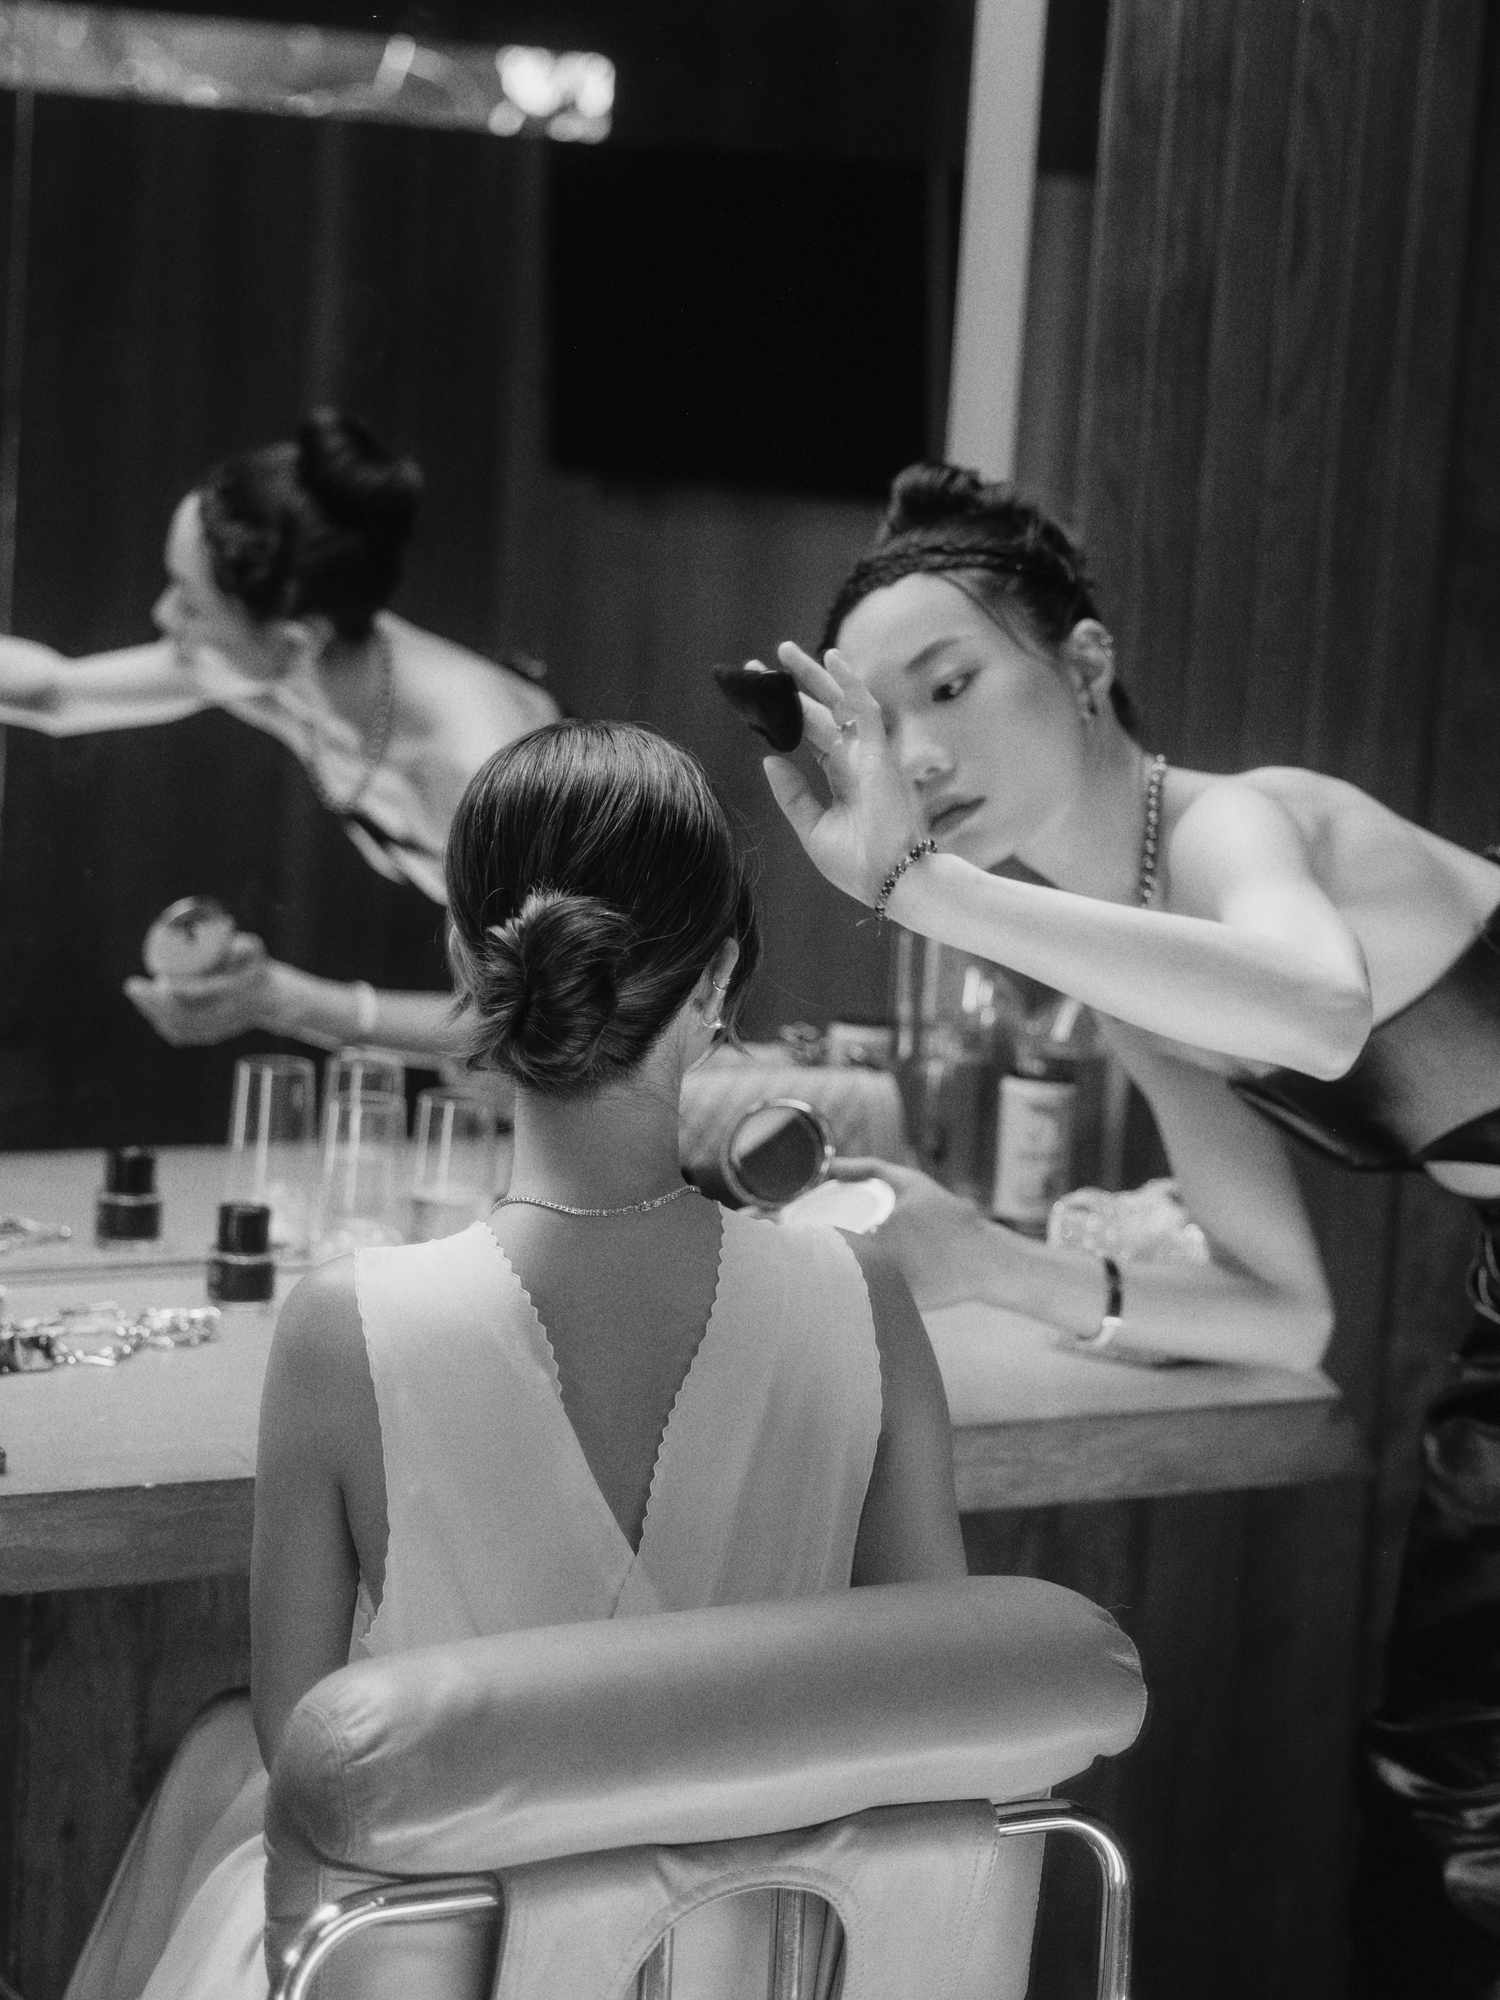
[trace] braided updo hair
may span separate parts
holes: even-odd
[[[617,723],[568,721],[544,726],[498,751],[470,780],[451,827],[446,850],[450,957],[463,1011],[472,1018],[469,1066],[501,1069],[523,1087],[551,1096],[586,1095],[637,1067],[686,1000],[724,940],[737,939],[740,952],[723,997],[722,1021],[731,1028],[760,951],[749,869],[723,809],[698,762],[684,749],[644,727]]]
[[[240,453],[213,468],[197,490],[203,534],[214,580],[221,592],[240,603],[257,622],[311,615],[325,616],[341,639],[358,642],[368,636],[376,613],[387,603],[397,586],[422,487],[422,473],[413,461],[390,454],[360,421],[330,408],[312,411],[298,427],[296,438]]]
[[[936,462],[918,462],[907,467],[893,480],[886,508],[871,545],[846,578],[830,609],[819,651],[835,644],[838,630],[855,606],[872,592],[912,574],[944,576],[1010,635],[1052,652],[1081,620],[1099,618],[1094,586],[1085,569],[1082,553],[1063,528],[1006,483],[985,481],[973,470]],[[1110,688],[1111,703],[1121,724],[1134,734],[1137,714],[1128,692],[1116,677]]]

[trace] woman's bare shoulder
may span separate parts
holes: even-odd
[[[280,1308],[273,1341],[273,1364],[310,1386],[315,1379],[322,1382],[348,1368],[353,1359],[364,1367],[364,1348],[353,1257],[339,1257],[308,1272],[295,1285]]]

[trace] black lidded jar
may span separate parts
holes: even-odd
[[[149,1147],[127,1146],[111,1149],[106,1156],[104,1185],[96,1202],[96,1244],[101,1245],[156,1243],[161,1233],[162,1200],[156,1189],[156,1152]]]
[[[219,1205],[216,1244],[208,1259],[206,1287],[209,1300],[218,1305],[265,1304],[272,1299],[275,1287],[275,1262],[270,1246],[270,1206],[260,1203],[229,1201]]]

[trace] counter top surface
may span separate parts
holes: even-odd
[[[141,1351],[114,1367],[78,1366],[0,1378],[0,1438],[9,1463],[0,1485],[0,1593],[158,1580],[242,1570],[248,1558],[259,1388],[274,1321],[271,1311],[238,1308],[225,1315],[219,1338],[197,1347]],[[986,1305],[931,1312],[926,1319],[951,1402],[960,1503],[969,1510],[1289,1484],[1356,1473],[1363,1462],[1358,1436],[1332,1384],[1323,1375],[1197,1364],[1149,1370],[1078,1352],[1042,1325]],[[113,1259],[95,1250],[87,1233],[98,1159],[78,1154],[0,1156],[0,1209],[71,1221],[68,1204],[84,1209],[74,1242],[0,1257],[0,1275],[11,1319],[110,1298],[123,1306],[203,1304],[207,1228],[222,1185],[222,1159],[215,1149],[177,1149],[162,1154],[160,1178],[168,1217],[159,1261]]]

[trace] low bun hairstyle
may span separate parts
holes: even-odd
[[[872,592],[911,574],[943,575],[1012,636],[1054,652],[1080,620],[1099,618],[1095,589],[1078,546],[1058,523],[1004,482],[985,482],[976,471],[944,463],[918,462],[902,470],[892,483],[885,511],[870,547],[846,578],[830,609],[820,650],[835,644],[838,631],[854,607]],[[1120,724],[1134,735],[1138,719],[1129,693],[1116,678],[1109,693]]]
[[[313,615],[327,617],[339,637],[354,642],[368,637],[376,613],[389,601],[398,584],[422,486],[421,472],[413,461],[392,455],[357,418],[322,408],[304,418],[294,439],[243,452],[217,465],[197,489],[203,532],[215,584],[259,622]]]
[[[546,726],[501,749],[470,780],[450,830],[445,858],[450,918],[448,947],[462,1012],[470,1018],[469,1066],[502,1069],[520,1086],[551,1096],[585,1095],[634,1070],[687,999],[722,943],[733,937],[740,947],[721,1013],[730,1029],[760,951],[748,865],[706,774],[688,752],[643,726],[569,721]]]

